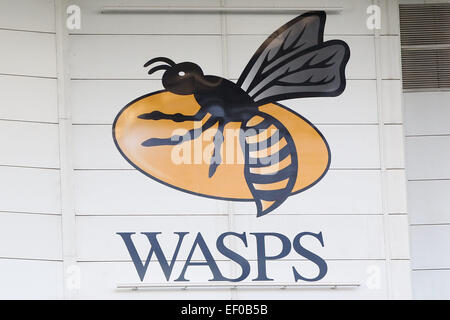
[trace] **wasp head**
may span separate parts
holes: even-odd
[[[173,93],[183,95],[189,95],[197,92],[200,84],[203,82],[203,71],[197,64],[190,62],[184,62],[176,64],[170,59],[163,57],[160,57],[149,60],[143,67],[147,67],[156,62],[163,62],[164,64],[156,66],[150,69],[148,73],[151,74],[160,70],[165,70],[162,78],[162,82],[165,89]]]

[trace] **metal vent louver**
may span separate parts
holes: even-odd
[[[400,5],[400,21],[402,52],[403,80],[403,86],[405,90],[414,91],[429,89],[450,89],[450,4],[418,4],[416,5]]]

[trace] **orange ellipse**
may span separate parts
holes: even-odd
[[[143,147],[141,143],[150,138],[168,138],[174,134],[181,134],[187,130],[193,129],[195,125],[194,121],[178,122],[167,120],[146,120],[137,118],[140,114],[158,111],[169,114],[181,113],[185,115],[194,115],[200,108],[193,95],[178,95],[165,91],[159,91],[141,97],[131,102],[120,111],[113,124],[113,138],[118,149],[129,163],[144,174],[164,184],[182,191],[206,197],[237,201],[252,201],[253,199],[244,177],[244,168],[242,151],[238,139],[233,137],[232,133],[239,129],[241,124],[236,122],[228,123],[225,128],[224,139],[222,154],[223,163],[219,165],[215,174],[209,179],[209,160],[213,152],[213,146],[212,139],[217,129],[217,125],[203,132],[200,137],[190,142],[184,142],[177,146],[161,146]],[[295,142],[299,165],[297,179],[292,194],[298,193],[307,189],[319,181],[327,172],[330,162],[330,153],[328,145],[324,137],[310,122],[291,110],[279,104],[270,103],[259,107],[260,111],[264,112],[278,119],[287,129]]]

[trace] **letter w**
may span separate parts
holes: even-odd
[[[144,232],[140,234],[146,235],[150,243],[151,247],[144,265],[142,261],[131,238],[135,233],[117,233],[123,240],[126,246],[131,257],[137,272],[142,282],[143,281],[152,256],[154,252],[163,272],[168,282],[176,260],[180,247],[184,237],[189,232],[175,232],[178,236],[178,243],[171,260],[169,264],[165,256],[157,239],[157,235],[161,232],[154,232],[148,233]]]

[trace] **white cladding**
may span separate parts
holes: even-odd
[[[132,168],[115,149],[111,135],[111,124],[118,111],[130,101],[142,95],[162,88],[158,74],[148,76],[141,65],[154,56],[166,56],[178,61],[192,61],[201,65],[205,72],[236,79],[253,53],[268,34],[295,16],[291,14],[209,14],[103,15],[99,13],[101,7],[124,2],[109,0],[74,0],[62,3],[80,5],[82,24],[80,30],[71,30],[66,39],[68,46],[63,65],[69,75],[69,81],[57,81],[56,45],[55,8],[53,0],[0,0],[0,39],[2,46],[0,65],[0,126],[2,134],[0,142],[0,239],[4,245],[0,251],[0,298],[7,298],[236,298],[356,298],[411,298],[408,222],[407,218],[398,15],[396,1],[376,1],[382,7],[382,29],[376,31],[366,28],[367,8],[373,0],[307,0],[223,1],[226,6],[343,6],[342,12],[328,15],[325,33],[326,39],[343,39],[349,44],[352,54],[347,70],[348,86],[343,95],[335,98],[301,99],[283,103],[316,124],[329,142],[332,154],[331,169],[322,181],[310,190],[290,198],[275,213],[256,219],[254,204],[227,202],[197,197],[168,188],[146,177]],[[162,231],[166,240],[163,244],[171,250],[174,244],[171,233],[178,231],[202,232],[210,245],[220,233],[231,229],[238,232],[273,231],[292,236],[303,231],[323,232],[325,248],[313,242],[305,242],[328,262],[328,273],[322,283],[361,283],[360,288],[340,290],[208,290],[156,292],[116,291],[117,283],[140,282],[135,269],[117,232]],[[292,282],[291,265],[312,276],[316,273],[314,264],[290,254],[285,260],[271,263],[267,269],[278,282]],[[80,290],[70,290],[65,280],[72,275],[63,271],[72,261],[62,253],[72,247],[76,249],[75,261],[81,272]],[[58,84],[64,87],[71,121],[68,132],[60,129],[57,101]],[[74,168],[60,173],[60,150],[66,134],[70,135],[70,165]],[[151,263],[145,282],[165,282],[159,265]],[[205,281],[209,271],[203,267],[192,267],[188,274],[191,281]],[[220,0],[190,0],[188,5],[219,6]],[[187,245],[182,251],[173,271],[177,276],[189,249]],[[74,198],[73,211],[64,211],[64,235],[61,221],[61,207],[70,208],[69,200]],[[223,269],[232,269],[230,262],[220,257],[210,246]],[[61,179],[67,179],[67,173],[74,186],[61,192]],[[149,244],[137,239],[138,250],[145,253]],[[149,4],[143,0],[126,1],[129,6]],[[256,264],[254,252],[246,252],[252,266]],[[186,1],[172,1],[170,5],[187,5]],[[152,1],[152,5],[167,5],[166,1]],[[380,283],[374,286],[373,277]],[[430,168],[428,174],[435,178]]]
[[[414,284],[414,297],[431,299],[436,298],[450,298],[450,260],[448,255],[450,239],[450,211],[449,207],[450,181],[450,125],[448,121],[450,117],[449,106],[450,92],[424,92],[422,93],[405,93],[406,152],[408,169],[407,173],[408,181],[408,202],[410,222],[412,263]]]
[[[410,227],[410,238],[413,293],[413,297],[417,299],[450,299],[450,261],[448,253],[450,248],[450,159],[450,110],[449,106],[450,92],[441,92],[406,92],[404,96],[405,138],[407,173],[407,190],[408,212]],[[410,4],[445,3],[450,1],[406,0],[400,0],[400,3]]]
[[[54,2],[50,0],[14,1],[2,1],[0,3],[0,39],[1,45],[0,74],[0,129],[1,133],[0,144],[2,151],[0,158],[0,237],[1,244],[0,255],[0,299],[27,298],[61,298],[63,294],[63,285],[59,162],[56,63],[55,18]]]

